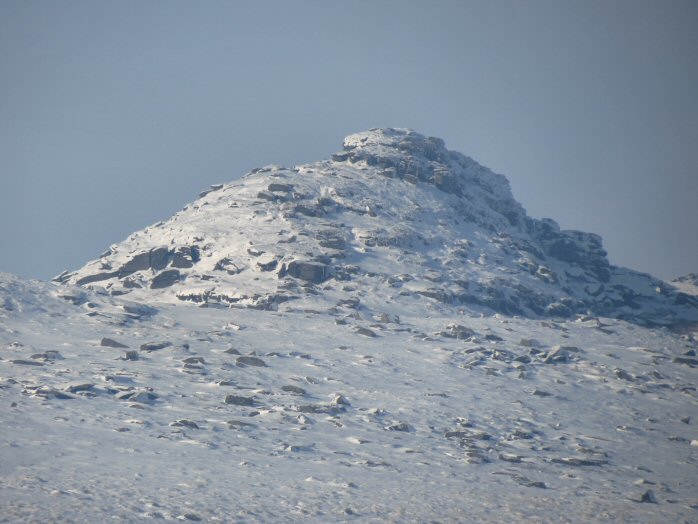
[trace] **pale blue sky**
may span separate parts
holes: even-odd
[[[478,1],[254,1],[50,1],[4,0],[0,7],[0,270],[45,280],[65,269],[77,268],[129,234],[174,213],[212,183],[230,181],[256,166],[271,163],[291,165],[323,158],[340,149],[343,136],[372,127],[406,127],[445,139],[448,148],[458,150],[510,178],[515,195],[533,217],[553,217],[564,227],[601,233],[612,262],[667,278],[698,270],[698,3],[692,0]]]

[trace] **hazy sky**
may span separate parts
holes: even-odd
[[[534,217],[553,217],[564,227],[601,233],[612,262],[667,278],[698,270],[698,4],[695,0],[505,1],[253,1],[53,1],[3,0],[0,4],[0,270],[45,280],[65,269],[76,269],[134,231],[173,214],[210,184],[233,180],[252,168],[269,163],[294,164],[321,159],[340,149],[344,135],[373,127],[407,127],[444,139],[448,146],[509,177],[515,196]]]

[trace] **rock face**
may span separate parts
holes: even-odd
[[[561,229],[553,219],[532,219],[512,196],[507,179],[459,153],[447,149],[442,140],[403,129],[374,129],[346,137],[343,150],[327,160],[290,168],[270,166],[253,170],[241,179],[203,192],[201,197],[168,220],[139,231],[78,271],[61,274],[55,281],[102,289],[140,301],[182,301],[198,305],[273,309],[286,308],[327,309],[360,300],[361,308],[378,310],[387,302],[402,301],[407,307],[468,308],[478,312],[539,317],[568,317],[587,314],[614,317],[652,326],[698,320],[698,297],[681,286],[690,282],[667,283],[642,273],[610,265],[599,235]]]

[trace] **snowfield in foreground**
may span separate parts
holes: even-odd
[[[313,521],[394,521],[695,522],[698,512],[696,483],[696,339],[607,319],[556,321],[447,315],[429,307],[423,316],[392,322],[389,308],[380,318],[358,314],[340,317],[311,311],[280,314],[268,311],[164,306],[155,314],[126,312],[113,298],[96,297],[80,306],[57,303],[2,317],[0,381],[2,404],[2,522],[81,522],[180,519],[227,522]]]
[[[609,263],[598,235],[560,229],[554,221],[531,219],[511,195],[507,180],[435,140],[407,130],[387,129],[350,135],[332,160],[292,168],[264,167],[231,184],[215,186],[172,218],[135,233],[77,271],[61,273],[53,283],[26,281],[0,272],[0,522],[545,522],[698,522],[698,374],[698,301],[695,274],[671,284]]]

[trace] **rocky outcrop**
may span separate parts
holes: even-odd
[[[381,301],[396,301],[414,308],[449,308],[510,315],[567,318],[579,313],[610,316],[644,324],[667,325],[686,320],[698,320],[697,288],[686,279],[669,284],[647,275],[611,265],[598,234],[561,229],[553,219],[532,219],[513,197],[507,179],[460,153],[448,150],[442,140],[404,129],[373,129],[346,137],[343,151],[325,161],[288,168],[274,165],[255,169],[238,181],[215,187],[168,220],[137,232],[77,272],[61,274],[55,282],[107,289],[112,295],[128,294],[140,301],[151,301],[153,291],[159,299],[211,307],[240,307],[264,309],[296,306],[285,303],[302,299],[311,311],[331,310],[337,304],[361,303],[361,308],[381,308]]]
[[[329,269],[327,266],[320,263],[307,261],[297,261],[295,260],[290,262],[286,268],[282,268],[282,272],[281,277],[286,275],[312,283],[320,284],[329,278]]]

